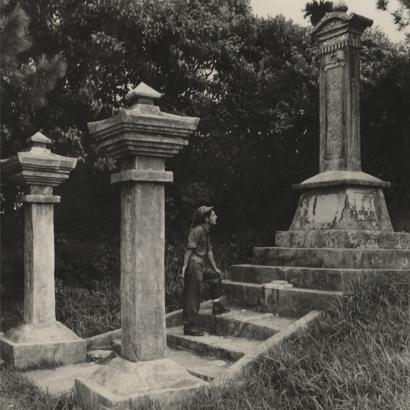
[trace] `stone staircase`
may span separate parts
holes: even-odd
[[[254,309],[248,309],[232,306],[230,312],[216,316],[212,315],[211,303],[207,302],[201,306],[197,325],[205,331],[204,336],[199,337],[183,335],[183,325],[180,321],[181,315],[167,329],[167,357],[172,359],[189,371],[190,374],[203,380],[209,382],[223,376],[235,362],[260,350],[262,344],[273,336],[287,329],[296,322],[296,318],[287,318]],[[121,343],[120,338],[114,338],[111,343],[114,351],[119,355]],[[88,352],[93,357],[93,349]]]
[[[313,309],[326,309],[338,303],[351,292],[354,282],[373,276],[386,277],[396,283],[410,283],[410,234],[378,231],[309,230],[280,232],[276,234],[275,247],[254,247],[252,264],[234,265],[229,269],[229,279],[224,281],[224,289],[231,303],[251,307],[258,310],[294,317],[302,315]],[[282,285],[278,282],[283,281]]]
[[[217,316],[212,316],[212,305],[210,301],[202,303],[197,325],[205,331],[205,335],[200,337],[187,336],[183,334],[182,311],[171,312],[167,317],[167,349],[166,356],[185,368],[193,376],[209,384],[220,385],[228,381],[243,379],[259,357],[266,355],[269,350],[279,345],[297,331],[320,318],[321,312],[341,303],[351,292],[353,282],[369,276],[385,276],[395,283],[410,283],[410,234],[389,232],[325,230],[321,231],[289,231],[276,233],[275,247],[254,247],[252,264],[233,265],[228,272],[228,278],[222,282],[230,312]],[[74,386],[74,380],[79,374],[86,375],[117,357],[121,349],[121,329],[87,340],[88,362],[71,366],[69,380],[58,373],[68,371],[64,367],[53,370],[54,374],[47,377],[48,369],[25,373],[35,382],[42,378],[43,388],[62,393],[60,386],[64,386],[65,390]]]
[[[254,366],[258,358],[267,354],[268,350],[276,347],[300,329],[305,328],[321,317],[321,311],[313,311],[306,315],[302,313],[290,317],[270,311],[260,298],[253,302],[251,297],[241,303],[225,280],[225,288],[228,294],[226,302],[231,312],[216,316],[212,315],[212,302],[202,302],[197,325],[206,332],[202,337],[187,336],[183,334],[182,310],[171,312],[167,317],[167,346],[166,357],[184,368],[193,376],[207,385],[222,385],[228,381],[241,381]],[[25,376],[41,388],[55,394],[64,393],[73,388],[77,377],[90,378],[94,372],[99,371],[117,359],[121,351],[121,329],[87,339],[87,362],[51,369],[44,369],[25,372]],[[231,282],[248,287],[259,287],[263,284],[247,282]]]

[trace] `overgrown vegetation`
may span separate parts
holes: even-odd
[[[59,274],[56,283],[56,312],[57,318],[82,337],[90,337],[111,330],[120,328],[120,273],[119,250],[113,252],[107,243],[91,245],[84,242],[79,246],[60,244],[60,255],[56,262]],[[175,281],[176,274],[181,267],[185,246],[181,241],[172,245],[167,242],[165,256],[165,294],[167,311],[178,310],[182,305],[183,284],[181,280]],[[8,329],[22,322],[23,312],[23,284],[21,276],[19,280],[3,280],[1,289],[0,306],[2,314],[0,318],[0,329]],[[246,260],[246,255],[242,254],[235,244],[214,244],[214,252],[218,265],[223,271],[231,265]],[[14,253],[15,257],[22,256]],[[208,292],[206,287],[203,292]]]
[[[250,378],[241,386],[216,389],[198,395],[191,401],[184,404],[183,409],[233,409],[328,410],[332,409],[345,410],[357,409],[364,410],[405,410],[410,408],[410,339],[409,288],[404,285],[393,285],[385,281],[373,280],[358,285],[347,303],[338,307],[316,326],[307,332],[299,334],[260,362]],[[0,371],[0,392],[5,408],[35,410],[78,410],[71,394],[56,399],[42,393],[7,368]],[[104,305],[94,306],[95,298],[118,298],[108,289],[97,289],[93,292],[78,289],[74,292],[67,288],[61,288],[64,298],[70,301],[76,293],[78,303],[63,307],[68,313],[66,323],[81,333],[85,323],[103,323],[99,331],[115,329],[117,317],[108,315]],[[89,321],[92,311],[94,317]]]

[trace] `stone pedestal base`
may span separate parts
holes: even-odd
[[[161,359],[149,361],[131,362],[120,357],[116,357],[104,366],[96,371],[89,377],[77,379],[75,383],[76,394],[82,408],[88,410],[101,410],[106,409],[119,410],[147,408],[147,402],[154,401],[163,409],[179,408],[177,403],[184,399],[187,394],[191,394],[209,384],[193,376],[171,359]]]
[[[289,231],[308,230],[348,230],[393,231],[385,201],[383,190],[389,184],[363,172],[341,171],[332,171],[319,174],[294,187],[302,191],[297,210]]]
[[[69,329],[59,322],[43,324],[24,324],[10,330],[4,335],[0,336],[0,357],[16,369],[24,369],[36,367],[47,367],[82,362],[86,360],[86,342]]]

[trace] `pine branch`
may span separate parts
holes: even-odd
[[[0,63],[2,75],[10,72],[16,69],[17,65],[17,55],[30,48],[32,43],[27,33],[27,30],[30,19],[18,3],[9,15],[0,14],[0,47],[2,51],[0,57]]]

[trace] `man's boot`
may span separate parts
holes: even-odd
[[[212,312],[213,315],[220,315],[226,313],[227,313],[231,310],[230,309],[225,307],[221,301],[217,301],[213,303]]]

